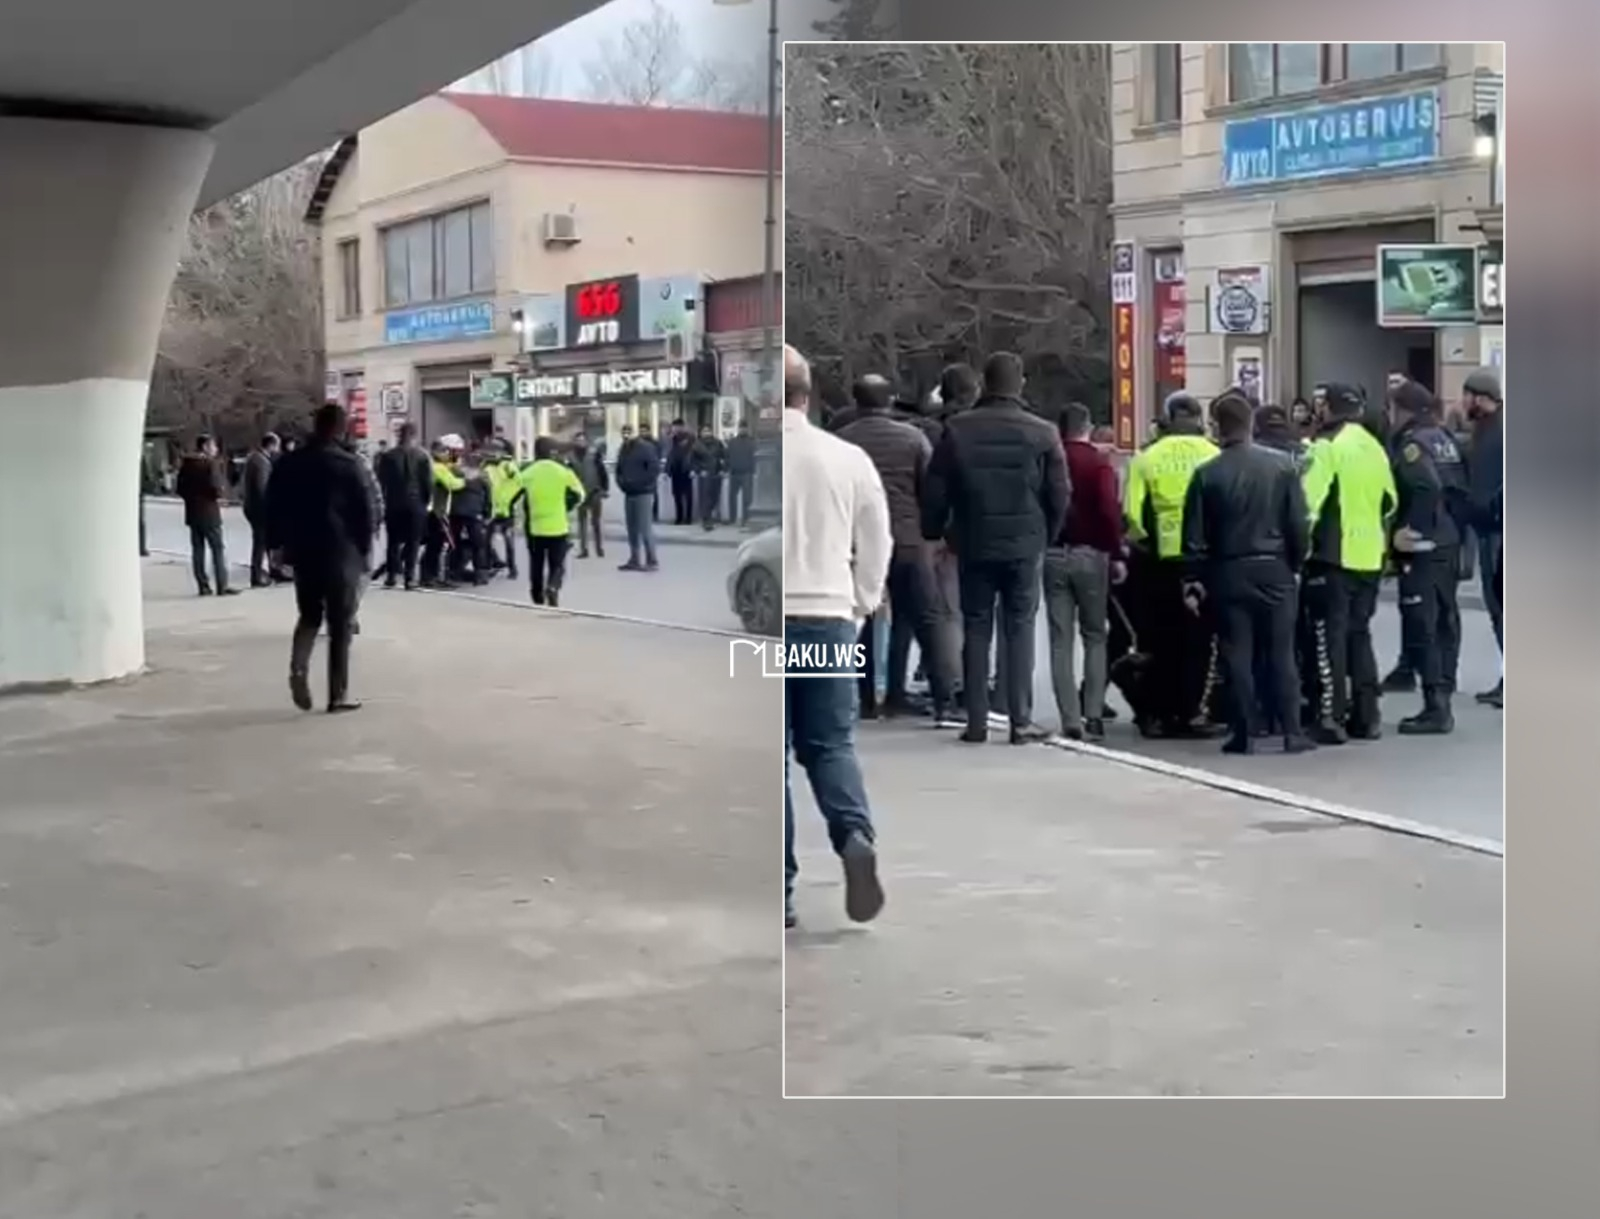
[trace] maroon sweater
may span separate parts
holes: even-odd
[[[1091,547],[1119,558],[1124,554],[1123,524],[1117,473],[1108,456],[1091,442],[1070,440],[1064,446],[1071,484],[1070,510],[1057,545]]]

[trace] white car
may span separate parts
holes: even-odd
[[[754,635],[776,637],[782,635],[782,563],[781,528],[774,526],[745,541],[737,550],[733,567],[726,580],[730,606],[745,631]]]

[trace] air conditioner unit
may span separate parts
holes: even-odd
[[[668,361],[674,363],[686,363],[693,358],[692,340],[690,335],[682,331],[672,331],[665,336],[666,356]]]
[[[543,240],[546,245],[568,245],[577,244],[581,239],[576,215],[572,213],[550,212],[543,216]]]

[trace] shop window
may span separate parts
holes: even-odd
[[[495,283],[490,205],[486,201],[382,229],[385,307],[392,308],[448,300],[493,291]]]
[[[1182,115],[1182,43],[1155,43],[1151,48],[1153,91],[1151,121],[1158,124],[1180,122]]]
[[[358,238],[339,241],[337,248],[339,319],[358,318],[362,311],[361,288],[360,250]]]

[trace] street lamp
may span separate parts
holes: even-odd
[[[781,140],[778,79],[779,39],[778,0],[770,0],[767,39],[767,124],[762,292],[762,319],[761,394],[753,432],[756,442],[756,468],[751,509],[752,519],[775,523],[781,519],[781,425],[779,419],[779,383],[777,257],[777,187]],[[745,6],[758,0],[712,0],[713,4],[726,7]]]

